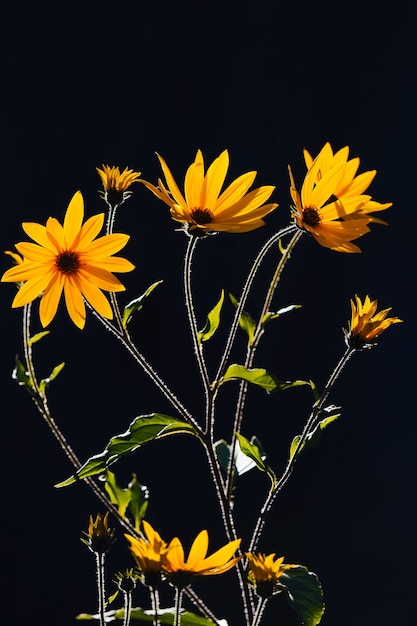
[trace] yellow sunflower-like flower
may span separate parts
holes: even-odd
[[[108,523],[108,518],[109,514],[108,511],[105,515],[97,514],[95,519],[90,515],[88,531],[84,533],[85,537],[81,538],[81,541],[87,545],[92,552],[97,553],[106,553],[115,539],[114,534],[114,529],[109,528]]]
[[[130,236],[123,234],[111,234],[96,238],[103,226],[104,214],[99,214],[89,218],[83,225],[84,205],[82,194],[78,191],[71,200],[67,209],[63,226],[52,216],[46,221],[46,226],[36,223],[22,223],[23,231],[37,243],[23,242],[16,244],[16,249],[23,257],[23,261],[5,272],[1,280],[5,282],[24,282],[13,300],[12,307],[16,308],[28,304],[42,294],[39,311],[42,327],[47,326],[54,318],[63,291],[68,312],[75,325],[82,329],[85,325],[86,313],[84,299],[103,317],[112,319],[113,313],[109,302],[101,290],[112,292],[124,291],[124,287],[112,272],[128,272],[134,269],[134,265],[124,258],[111,256],[126,245]]]
[[[137,172],[132,169],[128,169],[127,166],[121,173],[119,167],[106,165],[102,164],[102,169],[96,167],[96,170],[101,178],[104,190],[102,194],[104,198],[110,205],[115,206],[120,204],[126,200],[132,193],[127,189],[135,182],[137,182],[142,172]]]
[[[293,568],[298,566],[291,564],[284,564],[284,557],[280,557],[275,560],[275,553],[267,555],[259,553],[258,554],[248,553],[244,553],[248,560],[249,567],[248,580],[248,584],[256,589],[257,595],[264,598],[269,597],[276,592],[279,579],[286,570]]]
[[[130,544],[130,550],[134,558],[139,569],[144,576],[144,583],[155,588],[160,583],[166,552],[167,544],[153,528],[149,523],[143,520],[142,524],[146,540],[141,538],[136,538],[128,534],[124,534]]]
[[[356,303],[351,299],[351,319],[349,325],[349,330],[345,332],[345,339],[348,346],[355,349],[360,349],[374,345],[372,342],[392,324],[399,323],[404,321],[396,317],[387,317],[392,308],[382,310],[377,313],[378,300],[371,301],[367,294],[363,303],[357,295],[355,297]]]
[[[164,568],[171,583],[176,587],[183,588],[187,586],[197,577],[221,574],[231,569],[242,557],[231,558],[239,546],[241,541],[240,539],[233,540],[206,558],[208,547],[208,534],[207,530],[202,530],[195,539],[191,547],[187,560],[185,560],[184,550],[180,540],[176,537],[169,543],[166,554],[164,558]]]
[[[275,188],[274,186],[263,186],[248,192],[253,183],[257,173],[256,171],[247,172],[236,179],[221,193],[229,165],[229,155],[226,149],[213,161],[205,174],[202,150],[198,150],[195,159],[186,172],[183,195],[176,183],[170,170],[162,157],[158,156],[165,178],[165,185],[159,178],[157,187],[144,180],[141,180],[155,195],[169,206],[172,218],[181,223],[187,231],[195,235],[202,235],[220,231],[239,233],[251,231],[264,225],[263,217],[279,206],[275,203],[264,204],[269,198]]]
[[[298,227],[311,233],[322,246],[341,252],[360,252],[360,248],[351,242],[370,231],[368,224],[372,222],[385,223],[369,213],[388,209],[393,203],[382,204],[374,201],[370,195],[364,194],[376,174],[375,170],[365,172],[356,176],[359,165],[359,158],[348,159],[349,147],[345,147],[334,154],[330,144],[327,142],[315,159],[305,150],[304,156],[308,170],[303,183],[300,195],[296,188],[291,168],[289,166],[290,184],[290,193],[295,206],[293,213]]]

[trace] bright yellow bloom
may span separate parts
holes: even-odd
[[[386,317],[392,308],[385,309],[376,313],[378,300],[371,301],[367,294],[363,303],[357,295],[355,295],[356,303],[351,299],[351,319],[349,325],[349,330],[345,332],[345,339],[347,344],[354,349],[361,349],[365,347],[370,347],[374,344],[370,343],[375,339],[391,325],[404,321],[396,317]]]
[[[142,523],[146,540],[141,538],[136,538],[126,533],[125,536],[130,543],[130,550],[141,572],[145,573],[158,573],[162,571],[167,545],[167,544],[153,528],[149,523],[143,520]]]
[[[392,203],[381,204],[372,200],[371,196],[364,193],[374,178],[376,171],[368,171],[356,176],[360,161],[356,158],[348,160],[349,150],[347,146],[335,153],[327,142],[315,159],[305,150],[304,155],[308,170],[302,186],[300,195],[296,188],[291,168],[289,168],[291,186],[290,191],[294,206],[294,217],[299,228],[309,231],[322,246],[343,252],[360,252],[360,248],[351,242],[370,231],[368,224],[372,222],[386,223],[369,214],[376,211],[381,211],[391,207]]]
[[[62,293],[64,293],[67,310],[73,322],[80,328],[84,328],[86,316],[84,298],[98,314],[112,320],[113,313],[109,302],[101,290],[112,292],[124,291],[124,287],[112,272],[129,272],[135,267],[124,258],[111,256],[126,245],[130,236],[122,234],[111,234],[96,238],[103,226],[104,214],[99,214],[89,218],[83,225],[84,211],[84,204],[82,195],[78,190],[70,201],[65,217],[63,226],[54,218],[50,217],[44,226],[37,223],[22,223],[23,231],[37,243],[25,242],[16,244],[16,248],[23,257],[23,262],[6,271],[1,280],[5,282],[17,282],[24,281],[13,301],[12,307],[19,307],[28,304],[42,294],[39,311],[42,326],[47,326],[55,316]]]
[[[157,186],[142,180],[146,187],[169,206],[172,217],[175,221],[180,222],[187,231],[197,235],[202,235],[218,231],[222,231],[238,233],[251,231],[264,225],[263,217],[279,206],[275,203],[263,204],[270,196],[275,188],[274,186],[263,186],[248,192],[256,176],[256,171],[246,173],[237,178],[221,193],[229,165],[229,155],[226,149],[213,162],[205,174],[202,150],[198,150],[195,159],[186,172],[184,186],[184,196],[180,191],[164,159],[158,155],[165,178],[165,185],[159,178]]]
[[[279,557],[274,562],[275,553],[267,555],[259,553],[258,554],[248,553],[244,553],[248,560],[249,566],[248,583],[255,588],[258,595],[262,597],[270,597],[276,590],[279,579],[286,570],[296,567],[296,565],[288,564],[283,563],[285,557]]]
[[[172,584],[181,588],[185,587],[191,583],[193,579],[197,577],[221,574],[231,569],[242,557],[231,558],[239,546],[241,541],[240,539],[233,540],[206,558],[208,547],[208,534],[207,530],[202,530],[195,539],[191,547],[187,560],[185,561],[184,550],[180,540],[176,537],[169,543],[165,557],[164,564],[164,568],[168,574],[169,579]]]
[[[102,169],[96,167],[96,170],[101,178],[104,190],[103,196],[106,201],[113,206],[120,204],[128,198],[132,194],[128,190],[131,185],[135,182],[137,182],[142,172],[137,172],[132,169],[128,169],[127,166],[121,173],[119,167],[106,165],[102,164]]]

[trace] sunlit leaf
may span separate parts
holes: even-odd
[[[28,372],[22,363],[16,355],[15,360],[15,367],[12,373],[12,379],[16,381],[20,386],[24,386],[29,392],[33,393],[33,382]]]
[[[203,329],[198,332],[198,343],[205,342],[213,336],[217,329],[220,323],[220,315],[224,300],[224,290],[222,290],[221,295],[219,300],[213,309],[209,313],[207,317],[206,323]]]
[[[248,335],[248,341],[249,345],[252,345],[256,328],[256,323],[249,313],[245,311],[243,311],[240,316],[239,321],[239,325]],[[229,297],[233,305],[237,308],[238,304],[238,300],[229,292]]]
[[[39,386],[41,393],[43,393],[44,392],[46,387],[55,379],[65,366],[65,362],[62,362],[53,369],[49,377],[45,378],[40,381]]]
[[[323,412],[331,413],[319,422],[313,430],[309,433],[301,446],[298,450],[298,455],[303,449],[307,449],[315,446],[321,440],[321,432],[331,423],[337,420],[342,414],[333,412],[341,408],[332,405],[323,409]],[[290,446],[290,461],[292,460],[298,448],[301,435],[296,435],[293,439]]]
[[[152,284],[142,295],[128,303],[125,307],[123,312],[122,321],[123,326],[126,330],[127,325],[130,321],[132,317],[135,312],[140,310],[143,306],[144,301],[151,293],[157,286],[164,281],[160,280]]]
[[[238,475],[242,475],[256,467],[256,462],[243,453],[239,445],[235,449],[235,469]],[[230,457],[231,447],[224,439],[222,439],[215,442],[216,455],[221,466],[224,471],[228,470]],[[250,439],[250,444],[254,445],[258,448],[262,461],[266,460],[266,455],[259,440],[255,436]]]
[[[214,626],[216,622],[188,611],[181,611],[181,626]],[[137,620],[145,622],[154,622],[154,612],[151,610],[146,610],[139,608],[132,608],[130,616],[132,620]],[[173,624],[175,616],[175,607],[170,608],[160,608],[158,612],[159,623],[164,624]],[[116,620],[123,620],[124,616],[124,608],[105,612],[105,621],[110,622]],[[99,620],[99,615],[83,613],[77,616],[77,620]],[[227,620],[217,620],[218,626],[228,626]]]
[[[256,439],[253,438],[251,442],[242,435],[240,433],[236,433],[242,453],[253,461],[258,469],[268,475],[273,485],[275,485],[276,481],[276,476],[272,469],[265,463],[263,456],[259,447],[255,444]]]
[[[75,474],[66,480],[56,485],[56,487],[62,487],[70,485],[78,480],[105,472],[109,466],[117,461],[123,456],[136,450],[146,443],[173,434],[190,434],[197,435],[195,429],[187,423],[168,416],[156,413],[136,417],[130,425],[127,431],[119,435],[112,437],[103,452],[89,458]]]
[[[280,391],[294,387],[304,385],[310,385],[309,381],[298,380],[294,381],[282,381],[262,368],[249,369],[237,364],[232,364],[227,369],[219,385],[230,380],[244,380],[252,384],[259,386],[264,389],[269,393]]]
[[[49,332],[51,331],[43,331],[36,334],[32,337],[29,339],[28,344],[30,346],[37,342],[45,336],[51,333]]]
[[[282,308],[275,312],[269,312],[265,314],[262,320],[262,327],[264,327],[268,322],[278,318],[285,314],[294,310],[297,309],[301,308],[302,305],[289,305],[289,306]]]
[[[149,500],[149,492],[146,486],[140,484],[137,480],[134,473],[132,479],[128,486],[131,493],[131,499],[129,503],[129,511],[133,514],[135,528],[138,533],[139,531],[141,522],[144,518],[147,511]]]
[[[308,570],[303,566],[297,566],[285,571],[280,578],[279,581],[285,588],[287,600],[300,619],[303,625],[308,626],[317,626],[320,622],[325,610],[322,587],[316,574]]]

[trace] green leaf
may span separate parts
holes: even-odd
[[[235,470],[238,475],[242,475],[249,471],[257,466],[254,460],[250,459],[247,455],[242,452],[240,446],[237,446],[235,450]],[[217,457],[221,467],[225,471],[227,471],[229,465],[231,446],[223,439],[216,441],[214,445]],[[250,439],[250,444],[258,448],[262,461],[266,460],[266,455],[259,440],[255,435]]]
[[[256,443],[257,440],[253,437],[251,442],[242,435],[240,433],[236,433],[239,443],[240,448],[243,454],[251,459],[259,470],[267,474],[271,481],[273,487],[276,482],[276,476],[272,469],[265,463],[260,449]]]
[[[126,510],[129,509],[133,515],[135,522],[135,529],[139,531],[141,520],[144,518],[148,504],[149,494],[148,489],[144,486],[139,484],[134,473],[132,479],[127,488],[121,488],[117,483],[115,474],[108,469],[106,473],[105,489],[109,496],[111,502],[116,505],[121,516],[124,518],[126,517]]]
[[[49,377],[45,378],[40,381],[39,386],[41,393],[43,394],[47,386],[55,379],[65,366],[65,362],[62,362],[53,369]]]
[[[213,309],[209,313],[207,317],[206,323],[203,330],[199,331],[197,337],[199,345],[212,337],[216,331],[220,323],[220,315],[224,300],[224,290],[222,290],[219,300]]]
[[[212,626],[217,624],[211,620],[188,611],[181,611],[181,626]],[[154,612],[151,610],[145,610],[141,608],[132,608],[130,616],[132,620],[137,620],[147,622],[154,622]],[[162,624],[173,624],[175,616],[175,607],[170,608],[160,608],[158,612],[159,622]],[[124,609],[121,608],[116,610],[106,611],[105,616],[106,623],[117,619],[124,620]],[[89,614],[85,613],[77,616],[76,620],[99,620],[99,614]],[[227,620],[220,620],[216,623],[220,626],[228,626]]]
[[[313,447],[318,444],[321,438],[321,431],[325,429],[329,424],[337,420],[342,414],[333,412],[341,408],[332,405],[322,410],[332,414],[321,420],[311,432],[307,436],[298,452],[299,454],[303,449],[307,449]],[[296,435],[292,441],[290,448],[290,462],[294,456],[301,438],[301,435]]]
[[[281,381],[273,375],[267,372],[267,370],[261,368],[249,369],[237,364],[232,364],[227,369],[219,385],[230,380],[243,380],[261,387],[269,393],[275,392],[302,385],[310,385],[310,381],[295,380],[297,381]]]
[[[28,345],[31,346],[35,343],[41,339],[45,336],[51,333],[49,332],[51,331],[43,331],[36,334],[28,340]]]
[[[240,316],[239,320],[239,324],[242,329],[248,334],[248,341],[249,345],[252,345],[256,328],[256,324],[254,320],[248,312],[243,311]],[[233,305],[237,308],[238,304],[238,300],[229,292],[229,297]]]
[[[139,297],[133,300],[126,305],[123,312],[122,321],[123,326],[126,330],[127,325],[130,321],[134,313],[142,308],[144,300],[146,299],[157,286],[164,281],[161,280],[154,283]]]
[[[12,379],[18,382],[19,385],[24,387],[31,393],[33,393],[33,382],[28,372],[25,367],[19,359],[17,355],[15,358],[15,367],[12,373]]]
[[[300,619],[303,625],[308,626],[317,626],[320,622],[325,610],[322,587],[316,574],[310,571],[308,571],[306,567],[298,565],[296,567],[286,570],[278,580],[284,587],[286,591],[287,600]]]
[[[103,452],[89,458],[76,473],[76,474],[54,486],[61,487],[70,485],[80,479],[104,473],[110,465],[116,462],[123,456],[136,450],[146,443],[173,434],[192,434],[197,436],[197,432],[190,424],[162,414],[153,413],[136,417],[130,425],[127,431],[119,435],[112,437]]]
[[[262,327],[263,327],[270,321],[276,319],[284,314],[285,314],[296,309],[300,309],[302,305],[289,305],[289,306],[282,308],[279,310],[275,312],[270,312],[266,313],[262,319]]]

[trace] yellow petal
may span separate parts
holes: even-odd
[[[36,223],[23,223],[22,226],[23,229],[28,236],[41,246],[46,248],[55,254],[59,251],[56,246],[47,235],[46,227],[40,224]]]
[[[207,530],[202,530],[197,536],[194,541],[192,545],[188,556],[187,563],[187,569],[193,569],[199,564],[203,561],[207,553],[208,547],[208,534]]]
[[[252,185],[256,177],[257,171],[251,171],[240,176],[231,183],[223,192],[214,204],[213,211],[216,215],[223,210],[239,201],[247,192]]]
[[[27,304],[37,298],[47,286],[52,277],[52,273],[40,273],[38,272],[36,276],[28,281],[20,287],[12,303],[13,308],[19,307]]]
[[[74,276],[68,275],[64,283],[64,291],[66,307],[70,317],[74,323],[78,328],[83,329],[85,325],[86,315],[85,305],[84,302],[79,285]]]
[[[119,272],[124,273],[129,272],[135,269],[135,266],[129,261],[121,257],[112,256],[102,259],[94,259],[91,264],[109,271],[110,272]]]
[[[56,218],[49,217],[47,221],[46,226],[46,232],[48,237],[58,253],[66,249],[66,244],[64,232],[63,228]]]
[[[224,150],[213,162],[210,166],[205,177],[202,190],[202,196],[201,200],[202,204],[202,208],[206,208],[213,209],[219,196],[222,187],[224,183],[229,165],[229,158],[228,151]]]
[[[85,279],[80,273],[76,277],[76,281],[79,289],[94,310],[107,319],[113,319],[113,312],[109,302],[101,290],[94,284]]]
[[[161,165],[166,181],[168,188],[176,202],[180,205],[184,207],[186,206],[186,202],[177,185],[165,161],[161,156],[157,155]]]
[[[210,569],[216,567],[220,567],[224,565],[233,555],[236,551],[240,544],[241,540],[237,538],[237,540],[232,541],[215,552],[203,561],[202,566],[204,566],[204,569]]]
[[[64,275],[59,272],[55,272],[52,279],[49,283],[41,299],[39,310],[39,314],[42,326],[45,327],[52,321],[56,314],[59,303],[64,285],[65,279]]]
[[[79,236],[79,232],[81,228],[84,215],[84,203],[82,195],[80,191],[77,191],[72,198],[69,204],[65,215],[63,227],[66,245],[66,248],[69,249],[73,246],[75,239]]]
[[[16,245],[16,249],[26,258],[24,259],[36,262],[41,263],[49,262],[54,263],[56,255],[49,250],[43,247],[33,243],[29,242],[22,242]]]
[[[111,273],[103,268],[92,265],[84,265],[78,271],[78,275],[85,280],[91,282],[101,289],[111,292],[125,291],[125,288],[119,280]]]
[[[130,236],[124,234],[114,233],[109,235],[105,235],[91,242],[87,249],[83,251],[86,259],[93,261],[95,258],[100,259],[111,255],[117,252],[126,245],[130,238]]]
[[[77,244],[77,251],[81,251],[92,242],[102,229],[105,215],[102,213],[91,217],[87,220],[81,228],[78,239]]]
[[[189,167],[186,173],[184,185],[185,201],[189,208],[195,208],[199,207],[202,208],[206,206],[201,199],[201,192],[204,179],[204,162],[200,149],[197,153],[195,160]]]

